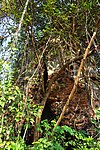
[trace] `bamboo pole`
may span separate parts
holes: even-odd
[[[90,50],[90,48],[95,38],[97,31],[98,27],[96,27],[96,29],[93,34],[93,36],[92,36],[90,41],[87,47],[84,55],[79,68],[78,71],[77,75],[74,82],[73,88],[70,94],[66,103],[63,108],[62,113],[61,113],[59,118],[58,121],[57,121],[55,126],[53,130],[59,125],[64,115],[67,108],[68,108],[69,104],[73,97],[78,84],[80,75],[84,64],[86,60],[88,54]]]

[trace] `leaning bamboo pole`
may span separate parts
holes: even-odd
[[[96,36],[97,31],[100,23],[100,17],[97,23],[96,28],[93,34],[93,36],[92,36],[90,41],[85,51],[85,53],[81,62],[80,66],[78,70],[77,76],[76,76],[72,90],[68,98],[68,100],[67,100],[65,105],[64,106],[59,118],[58,119],[53,130],[59,125],[65,113],[65,112],[67,109],[69,105],[69,104],[73,97],[78,84],[80,76],[82,69],[87,57],[90,50],[90,48]]]

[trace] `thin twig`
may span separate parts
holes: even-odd
[[[26,12],[29,1],[30,0],[27,0],[25,5],[24,10],[21,17],[18,28],[15,34],[15,44],[17,44],[18,36],[19,33],[21,29],[22,24],[24,17],[24,16]]]

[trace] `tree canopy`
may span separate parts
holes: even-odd
[[[43,136],[38,129],[38,125],[45,119],[51,120],[56,119],[54,127],[50,123],[50,128],[56,133],[57,126],[61,123],[63,125],[68,125],[66,119],[61,118],[60,114],[66,115],[68,108],[73,110],[74,104],[73,104],[72,108],[70,102],[76,100],[80,108],[81,103],[88,103],[87,106],[90,113],[87,117],[95,119],[96,115],[95,109],[100,115],[100,98],[99,94],[100,68],[100,4],[98,0],[40,0],[2,0],[0,3],[0,79],[0,113],[1,125],[0,129],[1,135],[1,147],[6,146],[5,141],[14,141],[10,136],[17,137],[21,136],[29,144],[38,140]],[[31,142],[27,140],[30,134],[32,135]],[[72,126],[75,130],[75,120]],[[61,130],[64,134],[65,129],[61,129]],[[84,95],[82,101],[82,94]],[[59,122],[57,125],[57,118]],[[59,128],[57,134],[62,134],[58,132]],[[78,120],[77,117],[74,119]],[[50,135],[52,138],[53,134]],[[50,113],[48,114],[48,109]],[[56,107],[57,104],[58,110]],[[68,128],[72,132],[72,130]]]

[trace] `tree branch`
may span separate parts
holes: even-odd
[[[86,49],[85,53],[81,62],[77,75],[75,79],[73,88],[71,92],[65,105],[63,108],[62,112],[57,122],[56,123],[56,124],[53,130],[59,125],[64,115],[67,108],[68,108],[69,104],[73,97],[78,84],[79,79],[82,69],[87,57],[90,50],[90,48],[93,42],[96,35],[97,31],[98,28],[96,28],[95,32],[94,32],[92,37],[87,48]]]
[[[18,28],[15,34],[15,42],[17,45],[18,36],[19,31],[20,32],[22,24],[24,17],[24,16],[26,12],[29,1],[30,0],[27,0],[25,4],[25,6],[20,20]]]

